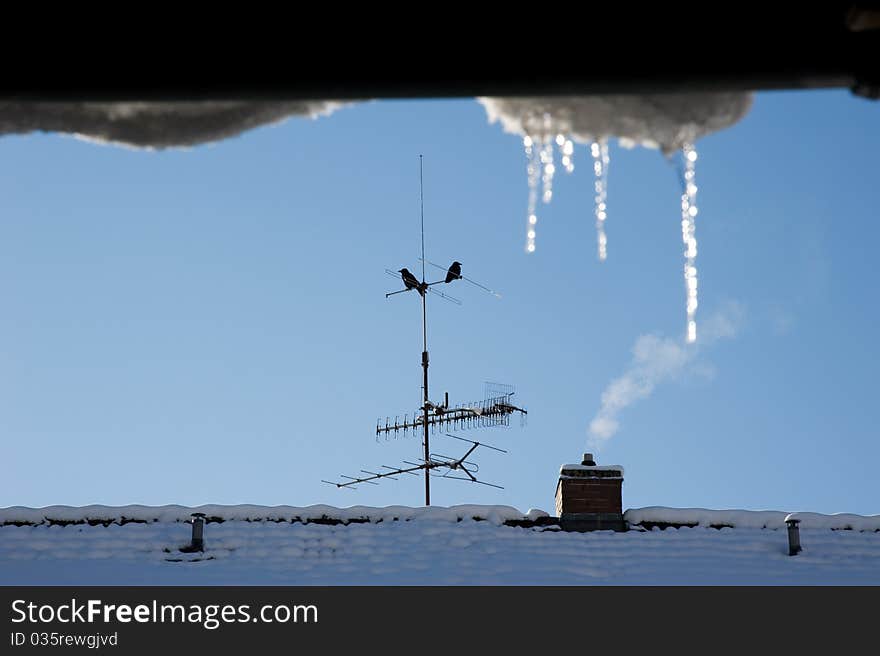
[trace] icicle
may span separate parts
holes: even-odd
[[[523,143],[528,161],[527,171],[529,192],[528,197],[527,230],[526,250],[529,254],[535,251],[535,244],[537,217],[536,213],[537,197],[537,186],[541,171],[539,154],[532,137],[527,135],[523,138]]]
[[[692,144],[686,143],[683,147],[684,169],[683,192],[681,198],[682,221],[681,222],[683,242],[685,246],[685,256],[684,275],[686,286],[687,302],[686,306],[687,318],[687,340],[690,344],[696,341],[696,326],[695,315],[698,305],[698,293],[697,270],[695,264],[697,253],[697,242],[695,236],[695,218],[698,212],[696,201],[697,187],[695,181],[695,163],[697,159],[697,152]]]
[[[607,140],[603,138],[591,144],[591,153],[593,158],[595,179],[595,209],[597,237],[598,257],[600,261],[605,261],[607,257],[607,239],[604,228],[607,212],[607,186],[608,166],[610,161]]]
[[[562,134],[558,134],[556,138],[556,143],[560,151],[562,165],[565,169],[566,173],[571,174],[574,170],[573,156],[574,146],[572,140],[567,138]]]
[[[522,139],[528,163],[527,169],[529,193],[528,202],[526,251],[531,254],[536,248],[536,235],[538,192],[538,182],[542,182],[541,199],[544,204],[550,204],[553,194],[552,184],[556,168],[554,157],[554,143],[561,156],[561,164],[567,173],[572,173],[574,169],[573,155],[574,151],[574,142],[561,133],[552,136],[552,117],[545,113],[543,117],[543,127],[537,127],[541,134],[528,134]]]
[[[555,171],[553,141],[548,137],[544,137],[543,144],[540,155],[540,160],[543,167],[542,184],[543,182],[542,195],[542,199],[545,204],[549,204],[552,199],[552,184]]]

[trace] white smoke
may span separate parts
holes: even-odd
[[[601,407],[591,422],[589,428],[588,444],[592,451],[598,451],[619,429],[618,415],[633,403],[651,396],[657,386],[665,382],[680,379],[687,374],[705,372],[706,368],[697,361],[701,352],[720,339],[735,337],[742,324],[745,312],[742,304],[731,302],[702,322],[700,343],[694,344],[682,340],[650,334],[638,337],[632,349],[633,357],[627,370],[607,386],[601,397]]]

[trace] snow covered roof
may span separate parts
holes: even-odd
[[[735,510],[713,510],[698,508],[671,508],[658,506],[627,510],[624,518],[632,525],[655,526],[731,528],[766,529],[778,529],[786,527],[786,520],[790,517],[800,520],[800,528],[823,530],[849,530],[867,532],[880,532],[880,515],[865,516],[845,513],[829,514],[802,512]]]
[[[765,511],[646,508],[628,510],[625,516],[633,529],[627,532],[566,533],[543,511],[522,512],[506,506],[350,508],[274,506],[170,506],[82,507],[53,506],[39,509],[18,507],[0,509],[0,585],[253,584],[332,585],[344,584],[401,585],[438,584],[880,584],[880,516],[800,514],[802,553],[789,558],[784,512]],[[192,531],[185,522],[193,511],[207,514],[204,554],[182,554],[178,549],[188,544]]]
[[[72,525],[81,524],[100,525],[161,522],[168,523],[188,521],[193,513],[203,513],[209,522],[239,521],[252,522],[274,522],[340,524],[422,520],[457,522],[468,519],[500,525],[509,522],[536,521],[549,516],[545,511],[534,509],[524,513],[510,506],[496,505],[460,505],[449,507],[424,507],[392,506],[382,507],[354,506],[343,508],[320,504],[304,507],[287,506],[233,505],[212,505],[188,507],[178,505],[152,506],[137,505],[119,506],[94,505],[77,507],[59,505],[40,508],[17,506],[0,509],[0,525]]]

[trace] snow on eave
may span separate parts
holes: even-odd
[[[320,521],[334,523],[400,521],[433,521],[456,522],[466,520],[480,520],[496,525],[525,521],[533,522],[550,516],[543,510],[531,509],[526,513],[505,505],[460,505],[448,507],[422,507],[394,506],[380,507],[356,506],[341,508],[328,505],[296,506],[224,505],[211,504],[194,507],[176,505],[154,506],[137,505],[117,506],[94,505],[77,507],[59,505],[36,508],[17,506],[0,508],[0,525],[99,524],[122,524],[130,522],[183,522],[189,520],[193,512],[201,512],[213,520],[300,522]],[[725,527],[751,529],[783,529],[787,518],[799,520],[801,529],[880,531],[880,515],[866,516],[846,513],[830,514],[803,512],[737,510],[714,510],[699,508],[673,508],[657,506],[626,510],[623,518],[632,526],[668,525],[675,526]],[[602,469],[617,471],[617,466],[591,467],[573,464],[577,469]]]
[[[591,466],[579,464],[565,464],[560,466],[560,476],[564,470],[587,471],[617,471],[623,476],[624,472],[624,468],[619,465]]]
[[[880,531],[880,515],[865,516],[845,513],[833,514],[825,514],[805,512],[790,513],[783,511],[761,511],[730,509],[726,510],[713,510],[698,508],[672,508],[656,506],[627,510],[624,514],[624,519],[631,525],[659,525],[777,529],[786,527],[785,520],[790,517],[800,520],[800,528],[805,529],[853,530],[860,531]]]
[[[256,127],[279,123],[293,116],[314,118],[327,115],[345,105],[334,101],[293,101],[283,102],[259,101],[133,102],[34,102],[0,101],[0,134],[26,134],[37,131],[68,134],[89,142],[152,150],[168,148],[185,148],[229,138]]]
[[[616,137],[622,146],[631,147],[636,145],[661,149],[666,155],[704,136],[731,126],[743,118],[752,106],[754,94],[722,92],[687,93],[512,97],[481,97],[477,99],[485,108],[489,124],[499,122],[505,132],[544,139],[564,134],[581,143]]]
[[[455,522],[468,519],[483,520],[498,525],[511,521],[531,521],[550,516],[543,510],[531,509],[525,514],[511,506],[493,505],[460,505],[449,507],[418,507],[396,506],[379,507],[357,506],[342,508],[326,505],[314,505],[305,507],[244,505],[206,505],[191,507],[177,505],[151,506],[138,505],[116,506],[93,505],[80,507],[58,505],[39,508],[16,506],[0,509],[0,525],[19,524],[35,525],[57,523],[78,523],[179,522],[189,520],[192,513],[198,512],[219,520],[304,522],[320,520],[345,522],[362,522],[429,520]]]
[[[880,515],[867,516],[845,513],[841,513],[828,515],[809,512],[793,512],[786,516],[782,521],[796,520],[802,528],[812,528],[845,529],[861,531],[880,531]]]

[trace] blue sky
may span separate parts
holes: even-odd
[[[341,492],[319,481],[419,457],[418,438],[375,442],[375,419],[414,410],[420,399],[420,312],[416,294],[383,297],[396,286],[383,269],[418,268],[418,154],[425,155],[425,210],[428,259],[464,262],[464,273],[503,291],[501,301],[457,282],[461,307],[439,302],[428,306],[432,397],[448,390],[453,402],[479,398],[484,380],[510,382],[529,411],[528,426],[479,432],[479,438],[511,452],[478,457],[483,479],[504,485],[504,491],[453,481],[435,482],[434,504],[498,503],[551,510],[559,464],[579,461],[604,388],[627,369],[635,340],[647,334],[683,341],[684,313],[678,179],[675,169],[657,151],[611,147],[607,263],[596,262],[591,173],[585,146],[576,148],[574,174],[557,176],[552,204],[542,207],[535,254],[525,255],[526,164],[520,140],[487,123],[484,110],[473,100],[366,102],[317,120],[295,119],[192,150],[148,152],[101,146],[56,135],[6,136],[0,143],[0,299],[0,505],[206,503],[420,505],[423,485],[414,478]],[[598,455],[600,462],[625,466],[624,505],[880,513],[876,465],[880,457],[875,411],[878,309],[876,305],[880,142],[878,105],[841,91],[760,93],[742,123],[698,142],[700,320],[735,302],[744,312],[737,336],[703,347],[692,365],[620,414],[620,429]],[[436,437],[432,451],[454,454],[459,445]]]

